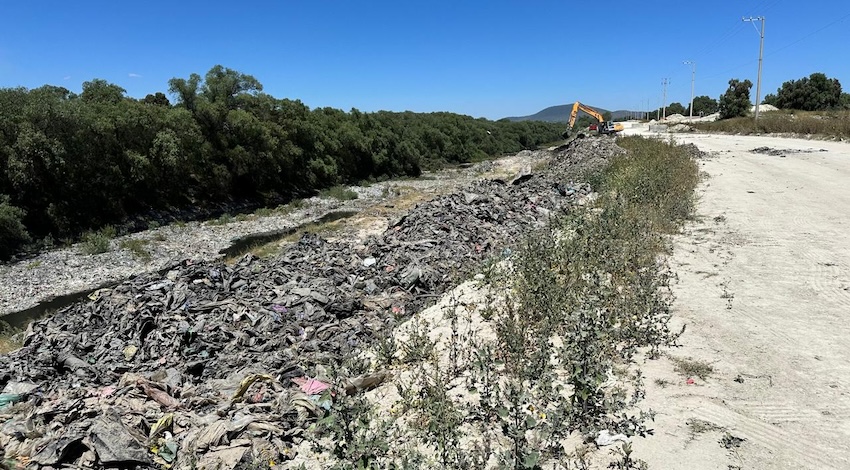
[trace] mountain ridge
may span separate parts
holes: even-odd
[[[565,104],[547,107],[537,113],[525,116],[520,116],[506,117],[507,120],[515,122],[531,120],[549,122],[560,122],[567,123],[573,104]],[[610,111],[599,107],[589,106],[603,114],[610,112],[613,120],[617,120],[630,115],[633,111],[623,110]]]

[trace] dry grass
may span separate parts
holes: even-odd
[[[711,364],[705,361],[696,360],[692,358],[679,358],[670,356],[671,361],[674,363],[676,372],[687,378],[697,377],[705,381],[714,371],[714,370]]]
[[[850,138],[850,111],[826,111],[816,112],[784,110],[770,112],[761,114],[757,128],[753,117],[735,118],[713,122],[693,123],[692,126],[698,130],[742,134],[767,133],[779,133],[817,136],[827,138]]]
[[[22,344],[14,340],[11,336],[7,336],[3,335],[5,336],[0,336],[0,354],[6,354],[10,352],[20,348]]]

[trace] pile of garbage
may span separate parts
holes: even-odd
[[[87,301],[66,307],[51,317],[29,325],[23,348],[0,358],[0,450],[4,455],[3,465],[10,468],[105,467],[233,469],[252,465],[285,466],[310,424],[329,410],[333,394],[354,394],[379,384],[385,377],[381,373],[333,379],[327,371],[391,331],[395,322],[434,302],[489,257],[500,256],[523,232],[547,222],[552,214],[568,210],[592,192],[590,186],[573,180],[623,151],[609,139],[583,139],[551,152],[538,152],[550,162],[536,173],[529,168],[510,180],[477,181],[460,191],[419,205],[377,237],[330,242],[309,233],[272,260],[247,255],[231,266],[218,262],[181,261],[162,274],[154,273],[134,277],[112,288],[95,291]]]

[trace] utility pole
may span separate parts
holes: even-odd
[[[693,61],[686,60],[688,61],[684,61],[684,65],[692,65],[692,76],[691,97],[690,104],[689,108],[690,112],[689,120],[692,121],[693,119],[693,114],[694,92],[695,75],[696,63]]]
[[[755,122],[757,127],[759,115],[760,93],[761,79],[762,71],[763,53],[764,37],[765,17],[761,16],[758,17],[742,18],[742,21],[747,22],[751,22],[758,33],[758,29],[755,25],[756,20],[761,23],[760,40],[760,45],[759,60],[757,82],[757,93],[755,107]]]
[[[662,120],[666,120],[666,95],[667,85],[669,84],[669,80],[666,78],[662,79],[663,93],[662,105],[663,113]]]

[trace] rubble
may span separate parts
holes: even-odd
[[[592,192],[590,185],[575,181],[576,176],[605,165],[611,157],[623,152],[611,139],[580,139],[551,153],[548,165],[536,171],[526,167],[516,179],[476,181],[455,192],[416,206],[381,235],[361,240],[328,241],[309,233],[274,259],[260,259],[248,254],[230,266],[218,261],[181,261],[166,272],[137,275],[112,287],[94,291],[87,300],[67,307],[27,328],[23,348],[0,357],[0,383],[5,401],[0,400],[0,447],[7,465],[31,468],[79,467],[194,468],[240,469],[258,461],[272,466],[292,458],[308,426],[331,409],[327,393],[355,394],[378,385],[387,377],[382,373],[343,378],[328,377],[326,370],[367,347],[406,316],[431,304],[461,280],[472,276],[485,258],[505,255],[512,242],[529,229],[547,223],[549,217],[584,201]]]

